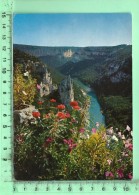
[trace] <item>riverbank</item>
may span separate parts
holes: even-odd
[[[89,112],[91,124],[93,127],[97,121],[98,122],[103,125],[105,125],[105,117],[102,112],[101,106],[98,99],[96,94],[94,90],[77,79],[73,80],[79,85],[83,94],[84,95],[85,95],[89,96],[90,100],[90,105]]]

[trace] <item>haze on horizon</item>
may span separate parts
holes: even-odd
[[[104,14],[85,13],[83,14],[15,14],[13,22],[13,40],[14,44],[19,44],[39,46],[60,47],[64,46],[75,47],[82,47],[105,46],[114,46],[123,44],[132,45],[132,21],[130,13],[114,13]]]

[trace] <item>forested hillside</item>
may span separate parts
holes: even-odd
[[[25,52],[35,56],[42,61],[45,62],[54,74],[53,79],[57,81],[64,76],[61,75],[69,75],[73,78],[77,78],[84,83],[92,87],[96,92],[100,101],[102,108],[106,118],[106,125],[118,126],[116,125],[123,127],[123,125],[128,124],[132,126],[132,45],[121,45],[110,47],[48,47],[34,46],[18,45],[14,45],[14,48],[17,48]],[[119,110],[119,104],[124,104],[122,103],[126,104],[126,109],[123,105]],[[119,115],[122,118],[119,122]]]

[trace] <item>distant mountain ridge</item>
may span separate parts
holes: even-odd
[[[92,85],[98,86],[103,84],[107,85],[112,83],[113,84],[124,82],[130,83],[130,90],[131,92],[132,66],[132,46],[123,44],[122,45],[114,46],[108,47],[110,46],[102,47],[52,47],[38,46],[22,45],[14,44],[14,48],[18,49],[23,52],[27,53],[33,56],[35,56],[50,67],[56,69],[64,75],[71,75],[74,79],[74,77],[79,79],[85,83]]]
[[[128,49],[124,55],[128,52],[129,53],[130,53],[131,47],[131,45],[122,45],[107,47],[65,47],[50,47],[40,46],[22,45],[14,44],[14,48],[16,48],[20,50],[30,54],[34,56],[39,57],[43,62],[55,67],[61,66],[67,62],[71,61],[72,62],[78,62],[82,60],[87,59],[89,60],[92,59],[97,56],[101,56],[106,57],[106,56],[110,57],[114,56],[117,51],[120,51],[126,48]]]

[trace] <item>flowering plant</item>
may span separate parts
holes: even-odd
[[[73,180],[116,179],[132,179],[132,139],[125,137],[123,140],[123,134],[118,132],[116,135],[111,129],[106,131],[106,129],[97,122],[95,127],[90,130],[85,123],[84,112],[85,108],[81,107],[77,101],[72,102],[70,103],[71,109],[66,108],[66,106],[62,104],[58,104],[52,98],[49,102],[53,104],[47,113],[43,113],[42,109],[36,110],[32,112],[35,122],[30,124],[29,126],[21,125],[15,130],[15,154],[14,158],[16,175],[14,176],[18,179],[33,180],[53,180]],[[74,109],[77,105],[81,109]],[[132,131],[128,128],[129,132]]]

